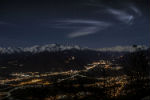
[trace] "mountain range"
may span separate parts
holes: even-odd
[[[47,44],[49,45],[38,46],[38,45],[30,47],[20,48],[14,48],[10,47],[6,48],[0,48],[0,73],[4,75],[8,75],[8,73],[17,72],[50,72],[74,70],[80,70],[85,69],[85,66],[92,63],[96,61],[103,60],[110,60],[119,59],[117,58],[127,53],[131,52],[131,46],[128,51],[126,46],[126,48],[124,47],[109,48],[93,49],[81,47],[76,45],[77,46],[68,46],[56,44]],[[118,50],[115,48],[119,48],[120,51],[116,51]]]
[[[79,50],[90,50],[101,51],[106,52],[104,51],[115,52],[134,52],[135,50],[135,48],[131,46],[118,46],[106,48],[100,48],[94,49],[85,47],[81,47],[77,45],[71,46],[66,45],[54,44],[49,44],[45,45],[36,45],[29,47],[0,47],[0,54],[5,54],[5,53],[9,54],[16,53],[28,52],[35,53],[46,52],[44,51],[52,52],[61,51],[74,49]],[[140,45],[137,47],[141,48],[146,49],[149,47]]]

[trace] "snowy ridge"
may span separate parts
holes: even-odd
[[[27,47],[23,48],[24,47],[20,47],[16,48],[18,47],[13,48],[13,47],[4,48],[0,47],[0,52],[1,54],[8,53],[6,54],[18,53],[25,52],[38,53],[46,51],[50,52],[61,51],[74,49],[79,50],[87,49],[85,48],[81,48],[81,47],[77,45],[73,46],[60,45],[56,44],[46,44],[48,45],[44,45],[42,46],[36,45],[31,47]]]
[[[118,46],[107,48],[100,48],[96,50],[100,51],[104,51],[117,52],[133,52],[139,49],[145,50],[149,48],[148,47],[144,45],[138,45],[137,47],[129,46]]]
[[[29,47],[24,47],[26,48],[20,47],[12,47],[4,48],[0,47],[0,54],[6,54],[4,53],[9,54],[16,53],[27,52],[34,53],[38,53],[46,51],[51,52],[59,51],[70,50],[74,49],[77,50],[88,50],[97,51],[106,52],[104,51],[111,52],[133,52],[140,48],[144,50],[148,49],[148,47],[143,45],[138,45],[136,48],[132,46],[117,46],[108,48],[104,48],[94,49],[82,47],[81,49],[81,47],[77,45],[71,46],[66,45],[52,44],[49,44],[45,45],[41,45],[43,46],[37,45]]]

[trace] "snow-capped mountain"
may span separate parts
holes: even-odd
[[[85,48],[81,48],[81,47],[77,45],[71,46],[64,45],[54,44],[49,44],[45,45],[41,45],[43,46],[37,45],[29,47],[24,47],[26,48],[20,47],[10,47],[4,48],[0,47],[0,53],[4,54],[5,53],[11,54],[12,53],[28,52],[34,53],[38,53],[46,51],[50,52],[59,51],[69,50],[73,49],[80,50],[87,49]]]
[[[10,47],[4,48],[0,47],[0,54],[5,54],[5,53],[9,54],[16,53],[27,52],[34,53],[38,53],[46,51],[51,52],[59,51],[70,50],[74,49],[77,50],[90,50],[94,51],[109,52],[133,52],[137,50],[139,48],[143,49],[144,50],[148,49],[148,47],[143,45],[138,45],[137,48],[135,48],[132,46],[118,46],[107,48],[103,48],[93,49],[85,47],[81,47],[77,45],[71,46],[66,45],[52,44],[48,44],[46,45],[36,45],[29,47]]]
[[[98,51],[102,51],[115,52],[133,52],[140,49],[143,50],[149,49],[148,48],[148,47],[144,45],[137,45],[137,47],[129,46],[117,46],[105,48],[100,48],[96,50]]]

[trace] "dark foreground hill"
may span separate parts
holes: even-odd
[[[23,52],[7,54],[0,54],[0,72],[4,74],[4,73],[15,72],[49,72],[60,71],[75,70],[79,70],[84,69],[84,66],[93,62],[93,61],[97,61],[103,59],[112,59],[114,56],[122,54],[123,53],[115,53],[111,54],[110,52],[103,52],[91,50],[87,50],[69,49],[71,50],[56,51],[48,52],[50,51],[45,51],[37,53],[27,52]]]

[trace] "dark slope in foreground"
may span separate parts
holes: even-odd
[[[94,61],[96,61],[102,59],[110,59],[110,54],[108,53],[104,53],[96,51],[88,50],[80,50],[72,49],[74,50],[70,50],[51,52],[47,52],[35,53],[35,54],[28,52],[19,53],[7,54],[1,54],[0,57],[0,67],[4,67],[3,71],[4,69],[5,71],[5,66],[8,72],[9,70],[14,71],[24,71],[22,72],[31,71],[29,72],[35,71],[44,72],[53,71],[57,71],[74,70],[79,70],[84,69],[84,66]],[[2,69],[1,70],[2,72]]]

